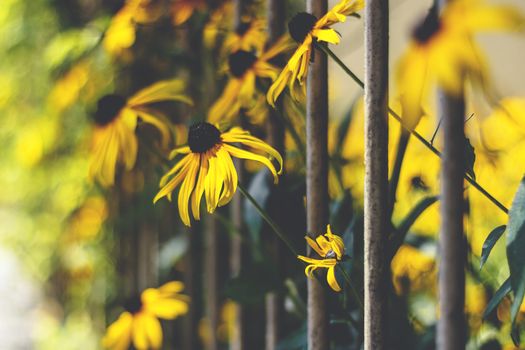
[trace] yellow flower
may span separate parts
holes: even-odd
[[[274,80],[279,72],[277,67],[269,63],[270,60],[290,47],[290,42],[285,36],[272,47],[258,57],[254,54],[243,49],[229,55],[228,61],[229,71],[231,76],[221,96],[211,107],[208,114],[208,121],[212,123],[217,123],[224,120],[229,121],[234,117],[238,115],[241,108],[246,109],[255,109],[260,112],[261,105],[257,99],[256,78],[268,78]]]
[[[433,290],[435,282],[436,263],[435,259],[425,254],[416,248],[405,244],[400,247],[391,263],[391,267],[393,283],[396,290],[397,294],[402,295],[406,294],[411,291]]]
[[[237,27],[234,31],[230,32],[226,37],[223,47],[224,53],[231,53],[239,50],[250,51],[254,50],[259,53],[264,47],[267,38],[266,31],[266,24],[265,20],[259,19],[252,20],[244,19]]]
[[[172,150],[171,158],[178,154],[186,154],[168,173],[163,176],[160,182],[161,189],[155,197],[154,202],[165,196],[171,201],[172,193],[178,185],[182,183],[178,197],[178,205],[180,217],[185,225],[190,226],[189,204],[190,200],[194,219],[200,220],[200,203],[204,193],[208,212],[213,213],[218,206],[222,206],[229,203],[237,189],[238,177],[232,160],[232,156],[244,159],[254,160],[263,164],[270,170],[274,177],[274,182],[278,183],[278,175],[282,170],[282,157],[277,151],[259,139],[252,136],[246,131],[238,127],[233,128],[229,131],[222,133],[213,125],[206,122],[199,122],[190,127],[188,135],[188,145]],[[232,144],[238,143],[268,154],[270,158],[237,147]],[[279,164],[278,172],[270,159],[276,159]]]
[[[168,80],[159,82],[141,90],[128,99],[118,95],[107,95],[98,100],[98,106],[95,116],[95,124],[92,141],[92,156],[89,174],[91,179],[96,179],[104,186],[109,186],[114,183],[116,164],[121,162],[128,171],[135,165],[138,143],[135,131],[139,117],[142,122],[150,124],[157,128],[161,134],[163,146],[166,147],[170,138],[170,132],[166,124],[161,121],[152,111],[147,109],[146,105],[161,101],[176,100],[191,103],[189,99],[181,94],[185,84],[179,80]]]
[[[185,285],[181,282],[173,281],[165,284],[158,289],[150,288],[142,292],[140,298],[135,298],[129,301],[126,306],[126,311],[122,313],[116,321],[109,326],[102,342],[103,348],[114,350],[127,350],[133,342],[133,347],[139,350],[158,349],[162,347],[163,334],[159,319],[171,320],[188,312],[188,307],[189,297],[179,294],[183,289]]]
[[[341,237],[333,234],[329,225],[327,225],[327,233],[320,235],[314,240],[307,236],[305,238],[307,242],[310,246],[322,259],[311,258],[299,255],[298,258],[308,264],[305,269],[305,273],[307,277],[311,277],[315,270],[319,268],[327,268],[327,282],[333,290],[337,292],[341,291],[341,288],[336,279],[335,274],[335,268],[338,262],[341,261],[345,251],[345,247]]]
[[[422,23],[415,28],[410,46],[399,62],[397,73],[397,82],[404,115],[410,127],[415,127],[423,113],[421,106],[429,92],[430,87],[434,82],[451,94],[457,94],[462,91],[464,78],[468,78],[478,84],[486,84],[487,74],[487,68],[484,58],[474,40],[474,33],[490,30],[506,30],[517,29],[523,26],[524,18],[514,9],[504,6],[490,6],[479,0],[458,0],[449,2],[439,18],[436,13],[436,7],[432,8]]]
[[[203,31],[203,40],[207,48],[214,48],[218,40],[219,34],[224,33],[232,27],[232,21],[234,8],[233,6],[233,2],[227,1],[221,4],[216,10],[211,13],[209,20],[206,24]]]
[[[181,25],[187,21],[191,17],[195,11],[203,11],[206,7],[206,2],[203,0],[174,0],[171,6],[171,11],[172,21],[175,26]]]
[[[327,43],[338,44],[340,40],[338,33],[334,29],[328,28],[333,24],[346,21],[346,17],[363,8],[364,4],[364,0],[342,0],[322,17],[318,19],[311,14],[303,12],[296,15],[288,24],[290,36],[300,45],[292,56],[279,76],[272,85],[268,91],[267,98],[269,104],[275,107],[275,102],[286,86],[288,85],[291,93],[294,98],[304,93],[304,82],[306,77],[314,40]],[[295,86],[296,81],[299,82],[300,87]]]
[[[128,49],[134,44],[136,36],[136,23],[148,23],[157,19],[160,14],[157,7],[155,12],[150,5],[150,0],[128,0],[125,4],[115,15],[112,19],[110,24],[104,35],[103,45],[107,52],[113,56],[118,56],[122,54],[124,50]]]

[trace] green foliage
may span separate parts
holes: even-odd
[[[525,206],[525,178],[523,178],[515,195],[512,206],[509,213],[509,220],[507,228],[507,256],[510,272],[510,280],[514,297],[511,309],[511,318],[513,326],[515,326],[516,317],[525,295]]]
[[[482,248],[482,252],[480,260],[480,269],[483,267],[489,256],[494,246],[505,231],[506,229],[506,225],[502,225],[495,228],[490,232],[485,241]]]

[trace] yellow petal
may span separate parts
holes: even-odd
[[[340,40],[340,38],[336,31],[332,29],[317,29],[312,31],[312,35],[318,39],[318,41],[322,41],[334,44],[339,44]]]
[[[335,274],[335,266],[331,267],[330,267],[327,272],[327,281],[330,286],[333,290],[337,292],[341,291],[341,288],[336,279]]]
[[[109,326],[105,335],[102,341],[103,347],[113,350],[128,350],[131,340],[131,332],[132,328],[133,316],[128,312],[123,312],[120,316],[116,321]]]
[[[174,79],[172,80],[167,80],[158,82],[139,91],[128,100],[128,105],[132,107],[163,101],[167,101],[169,100],[185,102],[185,103],[192,104],[192,102],[190,98],[182,94],[185,88],[185,83],[179,79]]]
[[[186,226],[191,226],[191,223],[189,213],[189,203],[191,194],[194,188],[198,170],[200,165],[200,154],[190,154],[189,168],[186,176],[181,186],[178,197],[178,203],[179,213],[181,218],[183,222]]]

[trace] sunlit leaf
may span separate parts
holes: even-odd
[[[514,298],[511,309],[511,319],[514,326],[522,301],[525,295],[525,254],[523,253],[525,250],[525,178],[523,178],[514,198],[512,206],[509,213],[509,219],[507,229],[507,256],[510,272],[510,280],[512,288],[514,294]]]
[[[510,278],[508,278],[508,279],[504,281],[502,285],[497,290],[492,298],[487,305],[483,315],[483,318],[487,318],[490,314],[500,303],[507,294],[511,292],[511,287]]]
[[[493,229],[488,236],[485,241],[483,245],[482,250],[480,261],[480,269],[481,269],[487,260],[492,249],[499,239],[503,234],[505,232],[506,226],[507,225],[502,225]]]

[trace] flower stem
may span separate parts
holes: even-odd
[[[389,107],[388,110],[389,114],[400,123],[402,127],[408,131],[422,143],[427,148],[436,155],[441,158],[441,152],[436,148],[420,134],[416,131],[407,127],[398,113],[397,113]],[[335,61],[361,88],[364,88],[364,84],[362,80],[353,73],[327,46],[318,44],[316,42],[315,47],[323,51]],[[497,207],[507,215],[509,210],[486,190],[474,179],[465,172],[464,177],[467,182],[468,182]]]
[[[289,249],[295,256],[299,255],[295,248],[294,248],[292,244],[284,234],[279,226],[272,220],[268,214],[257,202],[239,182],[238,187],[240,191],[245,197],[255,208],[259,214],[263,219],[272,229],[276,234],[286,245]]]
[[[364,312],[364,308],[363,303],[359,294],[352,283],[351,284],[350,278],[346,271],[340,264],[337,265],[342,273],[345,280],[349,286],[352,293],[357,302],[362,313]]]

